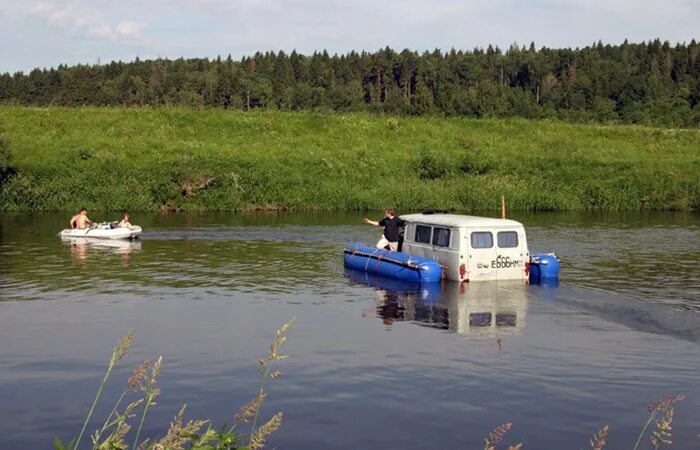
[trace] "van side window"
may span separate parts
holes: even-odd
[[[489,248],[493,247],[493,237],[491,232],[471,232],[471,244],[472,248],[476,249],[485,248]]]
[[[429,244],[431,240],[431,227],[422,225],[416,225],[415,232],[415,237],[414,241],[417,243]]]
[[[498,246],[500,248],[518,248],[518,237],[517,232],[511,231],[507,231],[505,232],[498,232],[497,236]]]
[[[434,246],[449,247],[450,243],[450,230],[446,228],[441,228],[435,227],[434,229],[432,242]]]

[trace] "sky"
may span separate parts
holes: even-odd
[[[234,59],[260,51],[296,50],[302,54],[325,49],[331,54],[359,50],[375,50],[388,46],[398,50],[471,49],[492,44],[507,48],[512,44],[544,46],[552,48],[585,46],[601,40],[605,43],[638,42],[659,38],[674,43],[700,39],[700,0],[352,0],[348,1],[332,0],[82,0],[66,1],[0,0],[0,73],[54,67],[60,64],[105,63],[114,60],[130,61],[135,58],[224,57],[231,54]]]

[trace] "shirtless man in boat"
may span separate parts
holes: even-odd
[[[75,215],[71,218],[70,223],[72,229],[85,229],[88,225],[92,223],[87,216],[87,211],[85,208],[81,208],[78,214]]]
[[[396,217],[394,208],[388,208],[384,210],[385,214],[384,218],[379,221],[373,221],[364,217],[363,222],[370,225],[384,227],[384,232],[376,247],[380,249],[385,249],[387,248],[392,251],[398,251],[401,229],[404,225],[402,220]]]

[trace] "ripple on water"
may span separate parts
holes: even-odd
[[[563,226],[549,228],[532,227],[527,230],[531,248],[555,249],[562,261],[561,278],[567,283],[615,291],[640,298],[639,300],[668,304],[700,313],[700,231],[697,227],[655,226],[639,228],[626,227],[620,228],[599,226],[594,229]]]

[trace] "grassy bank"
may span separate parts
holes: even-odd
[[[167,109],[32,108],[0,107],[0,129],[11,146],[10,166],[1,177],[0,210],[73,210],[81,206],[96,210],[154,210],[158,209],[231,210],[262,208],[327,209],[378,209],[390,204],[404,210],[447,208],[463,210],[497,210],[501,194],[507,196],[510,208],[524,210],[564,210],[597,209],[616,210],[700,210],[700,130],[670,130],[623,126],[601,126],[515,120],[478,120],[427,118],[388,118],[366,115]]]

